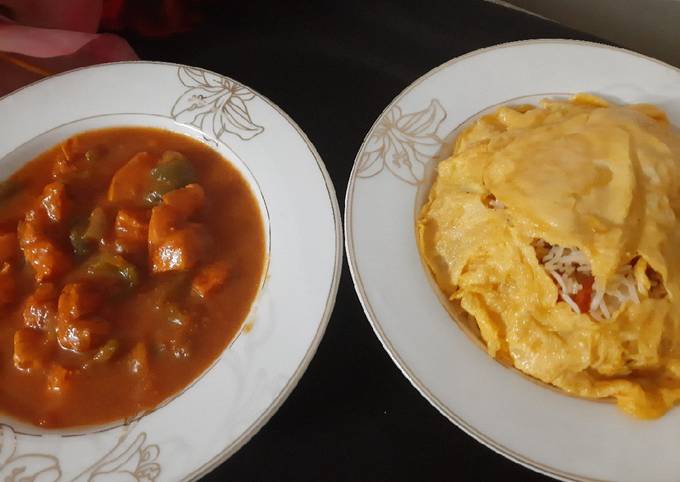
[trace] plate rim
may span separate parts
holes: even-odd
[[[285,402],[296,387],[314,357],[323,338],[333,313],[342,276],[342,267],[345,253],[344,248],[344,232],[339,204],[333,181],[318,151],[307,135],[295,121],[279,106],[257,90],[230,77],[201,67],[205,71],[234,81],[248,88],[277,112],[298,134],[315,160],[318,168],[322,175],[332,210],[335,238],[335,248],[332,280],[321,319],[316,332],[300,363],[286,384],[263,413],[235,440],[221,452],[203,465],[185,476],[182,481],[196,480],[209,473],[230,458],[252,439],[268,422]],[[141,61],[143,63],[186,66],[179,63],[155,61]],[[127,63],[140,63],[140,61],[132,61]]]
[[[204,71],[229,80],[246,87],[282,117],[294,130],[305,144],[322,176],[329,201],[333,218],[335,248],[331,284],[327,294],[322,315],[319,321],[315,334],[296,369],[266,409],[233,441],[220,452],[205,463],[183,475],[179,480],[183,481],[196,480],[212,471],[227,460],[251,440],[268,422],[288,398],[298,384],[315,355],[326,331],[334,310],[341,278],[344,255],[344,231],[338,199],[333,181],[318,150],[300,126],[278,105],[257,90],[227,75],[216,72],[212,69],[173,62],[148,60],[110,62],[80,67],[54,74],[18,88],[0,97],[1,102],[22,91],[59,77],[82,71],[121,65],[158,65],[176,67],[197,67]]]
[[[478,430],[450,409],[433,394],[424,383],[419,380],[399,354],[383,330],[378,316],[374,313],[364,287],[354,252],[354,240],[352,234],[352,202],[355,184],[358,178],[359,160],[374,130],[387,113],[407,94],[429,78],[452,65],[464,60],[492,51],[528,45],[548,44],[567,45],[578,45],[603,49],[627,54],[653,62],[676,71],[680,73],[679,68],[657,59],[631,50],[598,42],[561,38],[541,38],[506,42],[471,51],[451,59],[429,70],[417,78],[396,95],[381,112],[366,133],[356,155],[348,182],[344,202],[344,233],[346,257],[354,287],[366,317],[381,345],[404,376],[423,397],[445,418],[479,443],[510,460],[538,473],[563,481],[592,482],[605,482],[604,480],[586,477],[557,469],[531,459],[512,450]]]

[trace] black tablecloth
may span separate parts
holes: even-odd
[[[535,38],[564,38],[593,39],[550,22],[483,1],[320,1],[294,6],[284,1],[265,2],[215,2],[208,19],[192,32],[162,39],[127,37],[142,59],[170,61],[203,67],[233,77],[273,100],[299,124],[316,146],[334,182],[341,208],[354,157],[368,129],[383,109],[402,89],[433,67],[469,51],[504,42]],[[472,481],[500,480],[535,481],[547,479],[506,459],[475,441],[443,417],[415,390],[388,357],[365,318],[345,263],[335,310],[317,354],[296,389],[274,417],[251,441],[204,480],[263,481],[412,481],[449,480]]]

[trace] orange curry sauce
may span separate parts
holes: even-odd
[[[249,311],[260,284],[265,263],[265,233],[258,203],[242,175],[216,152],[191,138],[159,129],[130,127],[84,132],[38,156],[0,186],[0,412],[44,427],[65,427],[98,424],[130,417],[152,408],[185,387],[213,362],[236,334]]]

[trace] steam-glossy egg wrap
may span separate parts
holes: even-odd
[[[417,221],[419,248],[440,289],[474,318],[490,355],[508,361],[525,373],[575,395],[596,398],[614,397],[621,409],[639,418],[659,418],[680,399],[680,142],[680,136],[660,109],[649,105],[616,106],[592,95],[580,94],[567,101],[544,100],[539,106],[503,107],[471,124],[457,139],[452,156],[439,164],[436,180]]]

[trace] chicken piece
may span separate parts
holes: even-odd
[[[169,192],[162,196],[162,200],[164,205],[172,207],[177,211],[178,215],[182,221],[188,220],[195,214],[202,209],[205,204],[206,197],[203,188],[198,184],[190,184],[186,186]]]
[[[23,316],[25,326],[29,328],[42,329],[56,325],[57,315],[58,311],[57,306],[58,293],[55,287],[50,283],[45,283],[37,286],[35,292],[28,297],[24,305]]]
[[[67,320],[74,320],[92,314],[98,310],[102,303],[102,297],[100,293],[90,285],[86,283],[69,283],[64,286],[58,301],[58,314],[60,319]]]
[[[111,330],[110,324],[107,321],[95,318],[91,319],[83,319],[71,320],[60,317],[57,326],[57,340],[62,348],[82,353],[99,347],[107,340]]]
[[[0,263],[9,262],[13,260],[16,256],[18,252],[18,243],[17,236],[16,232],[6,232],[0,234]]]
[[[149,188],[150,180],[150,171],[158,163],[158,158],[146,152],[140,152],[134,156],[113,175],[108,191],[108,200],[113,203],[119,204],[140,205],[144,204],[144,198]]]
[[[117,236],[131,241],[144,243],[147,241],[149,224],[146,212],[142,212],[122,209],[118,211],[115,222],[115,231]]]
[[[34,270],[36,281],[40,282],[53,279],[67,272],[71,265],[70,258],[50,241],[45,240],[29,244],[23,249],[25,258],[30,264]]]
[[[118,211],[115,222],[115,242],[118,249],[124,252],[135,252],[145,249],[148,237],[149,225],[146,212],[142,212],[122,209]]]
[[[62,393],[67,387],[68,381],[72,374],[72,371],[65,368],[63,366],[53,362],[48,369],[46,374],[47,376],[47,388],[49,392],[57,394]]]
[[[17,238],[21,249],[23,249],[26,245],[35,243],[46,238],[42,233],[34,216],[29,215],[35,211],[29,211],[26,216],[27,220],[18,222],[17,229]]]
[[[167,205],[162,204],[158,206],[155,206],[152,210],[148,228],[148,241],[150,246],[157,244],[164,240],[183,220],[177,210]]]
[[[68,202],[65,185],[60,182],[53,182],[47,185],[46,185],[40,198],[40,206],[51,223],[60,223],[66,220],[68,212]]]
[[[35,272],[36,281],[40,282],[54,279],[68,271],[71,265],[71,258],[59,248],[38,229],[35,221],[21,221],[18,226],[17,232],[20,246],[26,260],[31,265]]]
[[[32,219],[25,221],[20,221],[17,228],[17,235],[21,249],[27,262],[33,267],[38,282],[51,278],[63,273],[69,268],[70,264],[68,257],[55,246],[47,237],[43,235],[37,224],[37,220]]]
[[[197,184],[191,184],[185,187],[171,191],[162,197],[162,204],[155,206],[152,210],[151,218],[149,224],[149,242],[153,244],[162,241],[173,229],[177,228],[200,210],[205,205],[205,194],[203,188]]]
[[[5,261],[1,266],[0,271],[0,306],[3,305],[9,304],[15,301],[16,293],[17,292],[16,281],[11,265]]]
[[[23,328],[16,331],[14,335],[14,344],[13,361],[16,368],[20,370],[32,371],[31,370],[42,368],[48,350],[47,337],[42,331],[28,328]]]
[[[199,262],[205,251],[207,244],[207,236],[205,230],[202,225],[196,224],[190,224],[182,228],[171,231],[160,243],[150,245],[150,254],[152,270],[155,273],[171,271],[183,271],[191,269]]]
[[[201,186],[197,184],[190,184],[185,187],[173,190],[162,197],[162,203],[152,209],[148,235],[149,255],[151,259],[152,271],[156,273],[170,271],[184,271],[192,268],[199,262],[207,246],[207,233],[201,225],[194,223],[187,223],[188,219],[199,211],[205,203],[205,194]]]
[[[68,182],[77,181],[86,181],[88,177],[89,161],[91,161],[96,154],[96,150],[92,149],[86,150],[78,137],[72,137],[60,144],[60,151],[56,156],[52,169],[52,177],[56,180],[64,180]]]
[[[202,267],[192,281],[192,291],[202,298],[205,298],[212,294],[223,286],[229,275],[229,266],[227,262],[222,260],[203,267]]]

